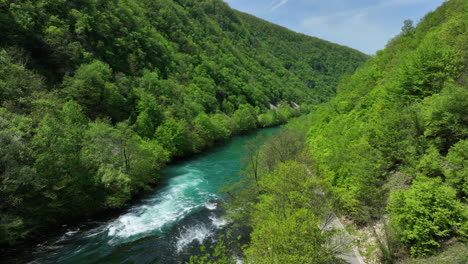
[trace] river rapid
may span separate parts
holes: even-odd
[[[261,129],[250,135],[235,137],[225,144],[214,148],[198,156],[169,166],[161,171],[161,184],[149,195],[143,198],[120,215],[106,221],[84,223],[80,228],[72,229],[50,243],[49,249],[39,254],[30,264],[43,264],[58,263],[62,264],[121,263],[156,263],[160,264],[183,263],[189,260],[190,255],[197,252],[200,245],[212,243],[216,236],[222,233],[228,223],[222,217],[223,213],[219,205],[223,198],[218,190],[229,182],[235,182],[238,178],[238,173],[242,168],[243,147],[246,142],[259,134],[271,135],[277,132],[279,128]]]

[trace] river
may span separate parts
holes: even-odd
[[[222,217],[223,212],[218,205],[222,196],[218,191],[223,185],[238,178],[238,172],[242,169],[241,160],[243,156],[243,145],[258,134],[272,135],[280,128],[260,129],[251,135],[235,137],[225,144],[214,148],[201,155],[169,166],[161,171],[161,183],[152,194],[143,198],[119,216],[105,221],[83,223],[81,228],[73,229],[53,240],[49,250],[41,253],[31,264],[41,264],[58,263],[62,264],[121,263],[155,263],[159,264],[184,263],[192,253],[197,251],[201,244],[210,243],[223,229],[227,223]]]

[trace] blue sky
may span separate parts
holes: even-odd
[[[444,2],[444,0],[225,0],[231,7],[241,11],[246,12],[274,23],[302,33],[354,48],[368,54],[374,54],[378,50],[383,49],[388,41],[400,32],[404,19],[411,19],[416,23],[427,13],[434,10]]]

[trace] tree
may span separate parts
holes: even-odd
[[[450,187],[442,183],[440,179],[436,178],[432,179],[419,175],[413,182],[412,186],[407,190],[400,190],[392,193],[388,207],[391,218],[396,227],[401,231],[401,241],[410,245],[412,256],[426,256],[432,254],[434,249],[440,246],[441,239],[448,237],[452,234],[455,229],[467,221],[462,214],[462,205],[456,198],[456,192]]]
[[[222,114],[218,113],[211,116],[211,121],[213,125],[214,129],[214,137],[215,139],[220,141],[227,140],[231,134],[231,132],[229,128],[229,121],[228,117]]]
[[[45,201],[39,206],[41,215],[56,215],[64,218],[71,217],[82,208],[91,207],[92,196],[83,194],[87,191],[92,190],[93,183],[81,164],[80,154],[81,146],[83,142],[83,132],[87,126],[87,121],[82,111],[82,107],[74,101],[69,101],[63,105],[63,107],[57,111],[50,111],[40,122],[35,135],[32,140],[32,145],[35,160],[34,167],[41,176],[44,182],[43,187],[38,191],[45,197]],[[75,207],[71,208],[64,205],[69,203],[73,203]]]
[[[256,127],[257,120],[256,117],[255,112],[252,106],[243,104],[244,105],[240,105],[239,109],[234,112],[231,118],[231,127],[233,134],[240,134],[250,130]]]
[[[424,134],[425,137],[433,141],[438,150],[444,155],[445,155],[450,147],[457,142],[465,138],[468,133],[468,125],[465,117],[468,116],[468,93],[466,93],[466,88],[460,86],[449,82],[440,93],[425,99],[422,103],[423,107],[421,112],[423,117],[424,125],[425,129]]]
[[[173,118],[167,118],[157,129],[153,137],[159,142],[161,142],[162,146],[169,152],[170,156],[174,156],[178,157],[183,155],[189,152],[191,147],[189,139],[188,123],[184,120],[177,120]]]
[[[277,115],[277,111],[275,109],[271,109],[265,113],[260,114],[258,117],[258,121],[260,126],[263,127],[270,127],[278,124],[279,122]]]
[[[449,81],[458,77],[462,68],[462,61],[457,50],[445,43],[444,41],[437,38],[427,38],[421,43],[415,51],[408,54],[402,61],[402,66],[398,68],[399,83],[398,92],[410,99],[421,99],[441,91],[446,81]]]
[[[263,263],[326,263],[331,262],[335,254],[326,246],[332,236],[330,232],[321,230],[321,208],[315,203],[323,199],[316,191],[318,187],[308,175],[304,167],[296,162],[279,163],[277,168],[271,173],[264,176],[260,183],[263,193],[259,197],[251,216],[253,231],[251,235],[251,243],[245,252],[248,262]]]
[[[243,163],[246,169],[242,172],[245,174],[253,178],[258,192],[260,192],[259,180],[261,172],[261,158],[260,160],[261,155],[260,146],[265,140],[264,135],[258,135],[254,139],[247,141],[243,148],[245,153],[243,159]]]
[[[135,134],[126,123],[119,123],[115,128],[106,122],[99,121],[89,124],[89,129],[86,131],[84,145],[80,155],[90,175],[94,175],[94,182],[105,191],[105,205],[109,207],[120,207],[128,201],[133,193],[145,187],[148,183],[156,180],[155,171],[161,168],[164,163],[168,161],[168,153],[155,141],[145,141]]]
[[[261,156],[265,167],[264,170],[269,171],[273,171],[274,167],[278,164],[290,160],[294,160],[299,153],[303,148],[304,143],[305,139],[303,134],[299,133],[293,131],[288,129],[285,129],[274,135],[261,147]]]
[[[444,170],[444,173],[448,183],[454,188],[458,191],[459,196],[466,201],[468,197],[468,140],[461,140],[450,148],[446,158],[447,165]]]
[[[223,234],[218,237],[215,244],[207,248],[205,246],[201,246],[200,251],[200,255],[194,255],[190,256],[190,261],[185,264],[233,264],[237,263],[236,258],[235,250],[238,250],[240,246],[234,237],[232,236],[230,230],[225,234]],[[240,236],[236,239],[239,240]]]
[[[84,107],[86,114],[92,118],[95,118],[99,116],[109,116],[114,120],[120,121],[126,116],[119,109],[124,108],[125,99],[120,93],[117,86],[112,81],[113,75],[112,70],[107,63],[96,60],[89,64],[83,64],[78,68],[73,77],[66,77],[63,82],[64,92],[68,99],[74,100]]]
[[[419,159],[419,163],[417,164],[416,168],[420,173],[429,177],[439,177],[443,176],[443,160],[437,149],[432,146],[427,149],[425,154]]]
[[[0,49],[0,106],[6,107],[11,111],[22,113],[31,111],[31,107],[29,97],[35,92],[39,92],[44,91],[45,86],[41,77],[26,69],[23,65],[14,62],[14,60],[9,52],[3,49]]]
[[[194,149],[198,151],[203,149],[206,147],[210,146],[214,143],[215,139],[215,134],[214,132],[215,128],[212,123],[209,116],[204,113],[200,113],[202,114],[197,115],[193,122],[194,128],[194,132],[198,136],[194,138],[199,139],[199,141],[194,142]]]
[[[161,124],[162,120],[162,114],[161,107],[156,100],[155,96],[143,90],[138,90],[139,102],[138,100],[137,109],[139,113],[136,120],[134,125],[136,131],[140,136],[148,138],[152,138],[153,137],[157,127]]]
[[[218,107],[218,103],[216,97],[216,86],[213,80],[208,78],[203,77],[195,78],[194,83],[190,84],[188,88],[190,92],[190,100],[198,103],[204,107],[206,113],[210,113],[215,112]]]
[[[413,21],[409,19],[405,20],[404,19],[404,24],[401,29],[404,36],[411,34],[415,31],[415,28],[413,24]]]
[[[0,244],[13,244],[27,236],[35,227],[29,217],[33,209],[30,202],[37,197],[37,191],[43,183],[33,166],[33,159],[31,150],[28,144],[30,139],[31,121],[29,118],[11,113],[4,108],[0,108],[0,198],[0,210],[2,213],[0,216]]]

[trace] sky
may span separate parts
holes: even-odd
[[[233,8],[253,15],[295,31],[350,47],[371,55],[377,51],[383,49],[388,41],[400,32],[404,20],[410,19],[416,23],[427,13],[434,10],[444,2],[444,0],[224,0]]]

